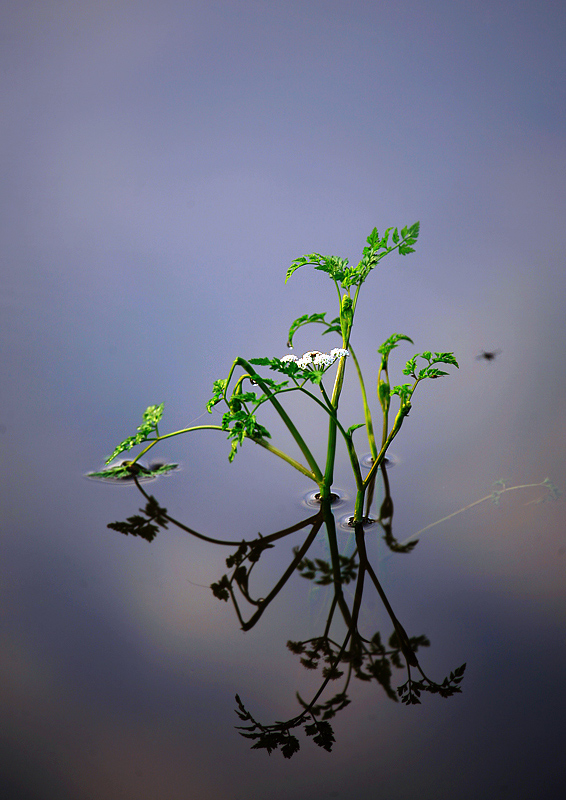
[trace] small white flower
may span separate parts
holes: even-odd
[[[333,361],[339,358],[349,356],[349,354],[348,350],[340,348],[335,348],[331,350],[330,355],[332,357]]]
[[[333,359],[328,355],[324,353],[320,353],[313,358],[313,365],[320,368],[325,369],[333,363]]]
[[[281,363],[290,362],[297,362],[298,360],[296,356],[292,354],[290,354],[285,356],[280,359]]]
[[[303,369],[309,365],[312,364],[314,356],[318,355],[320,351],[309,351],[304,353],[302,357],[297,361],[297,365],[302,369]]]

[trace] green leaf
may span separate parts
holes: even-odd
[[[316,313],[309,315],[307,314],[303,315],[295,320],[292,324],[289,330],[287,345],[288,349],[293,347],[293,336],[298,329],[304,325],[314,323],[321,323],[326,324],[325,319],[325,313]]]
[[[420,354],[417,354],[407,361],[405,367],[402,371],[404,375],[415,376],[416,364],[416,360]]]
[[[110,457],[106,459],[105,463],[108,464],[118,455],[122,452],[130,450],[136,445],[149,440],[150,433],[156,432],[157,425],[163,414],[164,404],[148,406],[144,412],[142,424],[137,429],[137,433],[133,436],[126,437],[115,449]]]
[[[390,396],[398,395],[400,397],[402,404],[404,404],[409,401],[412,394],[412,388],[411,384],[404,384],[393,387],[390,392]]]
[[[120,463],[97,472],[87,473],[86,477],[93,479],[127,482],[132,482],[135,475],[139,482],[150,480],[167,473],[178,468],[179,464],[169,463],[159,463],[146,467],[140,463],[127,460]]]
[[[285,284],[297,269],[308,264],[321,265],[324,261],[324,257],[317,253],[302,256],[294,260],[287,271],[285,279]]]
[[[426,377],[433,379],[449,375],[449,373],[433,368],[429,368],[423,371],[426,372]]]
[[[366,240],[370,248],[364,248],[364,251],[370,249],[374,249],[374,250],[378,249],[380,239],[378,231],[375,226],[372,231]]]
[[[350,437],[354,431],[359,428],[363,427],[367,424],[365,422],[363,423],[359,423],[351,426],[347,429],[347,433]]]
[[[402,334],[395,333],[388,338],[378,349],[378,352],[382,355],[387,357],[392,349],[398,346],[398,342],[403,340],[414,344],[413,340],[409,336]]]
[[[212,408],[219,403],[223,399],[224,395],[227,385],[227,379],[223,379],[214,381],[213,388],[213,396],[207,403],[206,408],[209,413],[212,413]]]
[[[459,365],[453,353],[448,352],[446,353],[434,353],[434,357],[431,363],[443,363],[450,364],[459,369]]]

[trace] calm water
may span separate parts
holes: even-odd
[[[289,324],[300,314],[334,310],[334,289],[325,277],[305,267],[284,287],[284,273],[294,257],[315,250],[357,259],[371,227],[422,222],[416,254],[390,260],[366,285],[352,341],[373,393],[378,345],[394,331],[411,335],[416,346],[403,345],[391,355],[392,378],[401,383],[401,364],[418,349],[454,350],[462,368],[449,377],[418,388],[411,413],[392,448],[393,533],[399,541],[490,494],[495,480],[512,487],[550,480],[566,491],[564,377],[564,250],[556,235],[564,218],[564,106],[556,78],[565,59],[554,14],[529,4],[511,17],[497,8],[487,22],[475,6],[449,16],[442,2],[431,3],[430,21],[390,5],[386,22],[361,8],[292,3],[282,9],[246,2],[238,14],[220,4],[145,4],[138,17],[119,1],[98,12],[86,1],[71,9],[14,5],[5,19],[6,177],[4,184],[0,426],[2,491],[0,796],[13,800],[187,800],[289,800],[376,797],[393,800],[557,797],[564,785],[566,557],[563,499],[546,502],[542,486],[507,492],[428,528],[411,554],[391,554],[377,525],[366,529],[368,553],[395,612],[410,636],[426,635],[432,644],[418,653],[425,673],[438,680],[466,661],[462,694],[447,699],[425,695],[420,706],[395,704],[377,684],[352,681],[349,705],[332,721],[337,742],[329,755],[300,734],[301,750],[290,760],[256,751],[236,732],[235,693],[262,723],[289,718],[300,711],[294,693],[311,696],[318,677],[302,667],[285,643],[318,635],[328,597],[295,575],[252,630],[243,633],[230,605],[214,598],[208,586],[223,574],[228,553],[171,526],[150,543],[109,530],[107,524],[137,514],[144,501],[134,485],[111,486],[85,478],[140,421],[146,405],[166,402],[162,431],[212,421],[204,411],[214,380],[226,376],[234,356],[283,356]],[[213,538],[240,540],[283,529],[312,512],[302,502],[312,487],[286,465],[248,442],[231,466],[223,434],[202,432],[163,443],[155,455],[181,464],[181,470],[145,486],[176,519]],[[254,573],[253,594],[264,597],[284,570],[302,536],[295,533],[263,556]],[[365,633],[390,637],[392,626],[377,596],[368,587],[360,624]],[[324,452],[325,427],[316,413],[293,401],[289,406],[317,455]],[[363,420],[351,363],[341,409],[348,426]],[[354,486],[340,451],[334,480],[345,499],[336,516],[351,514]],[[295,352],[338,345],[327,338],[299,331]],[[375,86],[383,86],[383,103],[412,98],[386,119],[375,106]],[[382,45],[367,52],[368,25]],[[288,443],[268,414],[275,442]],[[390,44],[406,24],[401,51]],[[323,539],[311,551],[325,558]]]

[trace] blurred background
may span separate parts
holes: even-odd
[[[427,531],[412,555],[389,556],[375,533],[370,549],[397,615],[410,635],[427,634],[432,644],[420,661],[438,681],[466,660],[463,694],[450,699],[425,697],[421,706],[394,704],[377,685],[352,686],[352,704],[335,719],[336,746],[330,755],[306,740],[292,761],[254,750],[235,732],[234,693],[263,722],[289,718],[299,710],[294,696],[314,684],[284,642],[306,636],[313,622],[308,583],[294,578],[258,626],[244,635],[230,607],[205,588],[222,574],[226,555],[175,530],[161,531],[152,544],[105,528],[137,512],[142,499],[133,486],[109,486],[84,479],[134,430],[148,404],[166,403],[161,431],[220,420],[203,413],[215,379],[225,377],[235,356],[283,356],[290,323],[301,314],[336,310],[335,289],[326,276],[305,266],[284,286],[285,271],[296,256],[315,251],[358,260],[371,229],[422,223],[415,254],[387,257],[363,287],[353,342],[371,390],[378,365],[377,347],[395,331],[414,339],[391,354],[392,379],[400,384],[402,364],[417,350],[455,351],[461,370],[418,389],[410,416],[392,447],[397,465],[390,472],[398,540],[491,493],[493,483],[565,485],[564,317],[564,244],[566,149],[566,8],[560,2],[415,2],[128,0],[5,0],[0,13],[2,209],[0,445],[1,503],[0,795],[10,800],[121,798],[129,800],[361,798],[521,798],[557,796],[564,782],[566,616],[564,507],[539,486],[503,494]],[[230,466],[225,436],[204,432],[164,442],[155,455],[182,463],[182,470],[148,486],[172,515],[208,535],[235,540],[284,528],[306,515],[300,500],[311,487],[283,463],[248,443]],[[317,453],[323,452],[325,428],[316,414],[297,403],[294,409]],[[363,421],[351,363],[342,410],[348,425]],[[313,328],[298,331],[295,352],[339,345]],[[291,555],[285,542],[260,579],[274,582]],[[368,629],[392,632],[380,604],[369,599]],[[342,453],[336,472],[337,486],[350,498],[354,489]],[[484,351],[500,351],[492,361],[476,358]]]

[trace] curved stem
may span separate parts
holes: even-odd
[[[310,450],[292,421],[282,406],[271,391],[268,386],[245,359],[238,357],[234,363],[242,367],[262,389],[295,440],[311,469],[317,483],[322,484],[323,477],[320,469]]]
[[[364,409],[364,414],[369,445],[372,458],[375,458],[377,454],[377,448],[373,428],[372,418],[368,403],[366,390],[360,366],[354,351],[350,345],[349,351],[355,366],[358,376]]]
[[[308,478],[319,484],[319,481],[313,472],[304,467],[302,464],[274,446],[264,439],[249,439],[252,441],[280,458],[289,464]]]
[[[132,460],[132,464],[135,463],[153,447],[162,440],[197,430],[204,430],[208,429],[217,430],[224,430],[221,426],[213,425],[204,425],[200,426],[196,426],[178,430],[177,431],[162,435],[158,435],[156,439],[151,440],[150,444],[146,447]]]

